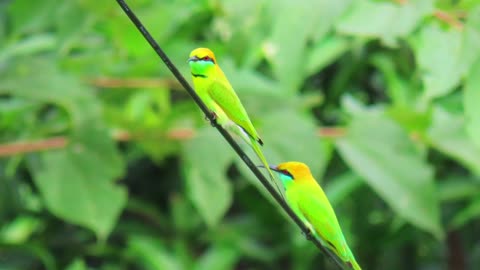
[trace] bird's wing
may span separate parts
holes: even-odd
[[[335,250],[338,256],[344,259],[348,257],[348,251],[349,249],[337,220],[336,216],[327,198],[320,188],[316,193],[317,187],[308,186],[302,193],[303,195],[299,204],[300,210],[306,218],[312,225],[315,229],[316,233],[329,245]]]
[[[246,111],[237,95],[232,87],[225,77],[223,80],[220,78],[215,79],[214,83],[209,87],[208,92],[211,97],[222,109],[225,113],[232,121],[243,129],[248,135],[261,144],[263,144],[251,122]]]

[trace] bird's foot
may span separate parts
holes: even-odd
[[[311,228],[307,228],[309,229],[305,232],[306,231],[302,231],[302,233],[308,241],[310,241],[314,239],[314,236]]]
[[[211,125],[214,127],[217,125],[217,121],[216,123],[217,118],[217,114],[216,113],[212,111],[211,114],[211,119],[207,117],[206,116],[207,120],[209,120]]]

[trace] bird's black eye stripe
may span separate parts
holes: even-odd
[[[281,173],[287,176],[288,176],[293,179],[293,175],[286,170],[281,170]]]

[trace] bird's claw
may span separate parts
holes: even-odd
[[[309,228],[308,227],[306,232],[304,231],[302,231],[302,233],[305,237],[306,239],[310,241],[313,240],[314,236],[313,238],[313,233],[311,229]]]
[[[216,120],[217,120],[217,116],[215,112],[211,112],[211,118],[210,118],[206,116],[205,117],[206,120],[210,121],[211,124],[214,128],[217,125]]]

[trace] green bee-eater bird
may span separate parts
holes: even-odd
[[[188,60],[191,70],[195,90],[198,95],[212,113],[216,122],[223,127],[232,130],[246,141],[252,148],[270,174],[271,180],[276,184],[272,171],[269,169],[267,161],[260,148],[263,142],[259,136],[239,98],[218,64],[214,54],[209,48],[197,48],[191,52]]]
[[[308,166],[300,162],[286,162],[278,165],[269,167],[280,175],[280,179],[285,189],[285,195],[288,203],[291,208],[310,230],[314,237],[318,238],[323,245],[328,248],[334,253],[343,261],[355,270],[361,269],[355,259],[353,254],[348,246],[336,217],[335,213],[329,201],[321,187],[313,177]]]

